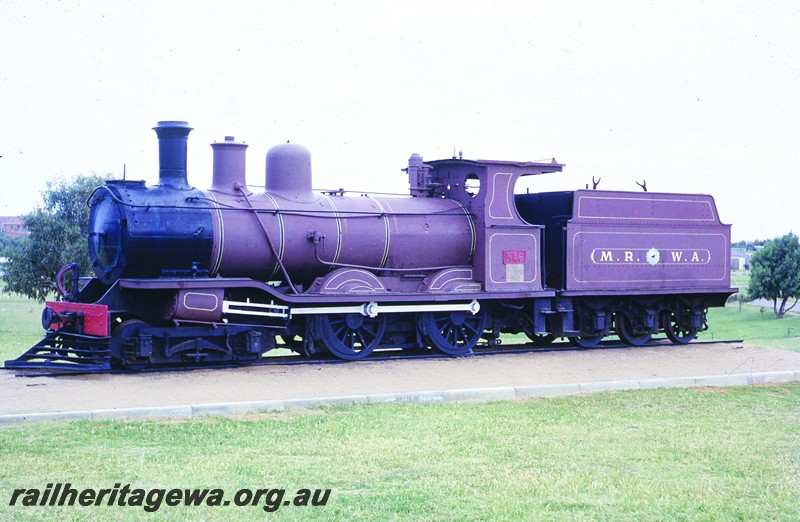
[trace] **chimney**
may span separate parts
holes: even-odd
[[[192,129],[187,122],[179,121],[160,121],[153,129],[157,134],[159,141],[159,177],[158,186],[185,190],[191,188],[187,180],[187,152],[188,134]]]

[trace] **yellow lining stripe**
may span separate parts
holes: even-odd
[[[223,218],[221,209],[212,192],[203,192],[207,197],[213,201],[215,205],[212,209],[213,214],[216,219],[216,231],[214,244],[212,248],[216,251],[216,256],[211,261],[211,268],[209,275],[213,277],[218,273],[221,264],[224,245],[224,237]]]
[[[343,232],[341,220],[338,212],[336,208],[333,200],[328,196],[323,194],[322,197],[329,202],[330,205],[336,219],[337,231],[338,235],[337,239],[336,250],[333,261],[334,264],[338,263],[340,256],[342,247],[343,239]],[[332,271],[337,267],[331,266],[329,271]]]
[[[274,276],[280,271],[280,263],[283,261],[285,244],[285,233],[283,215],[279,211],[279,206],[277,202],[270,194],[265,192],[266,195],[274,205],[275,213],[278,219],[279,225],[279,234],[280,238],[278,253],[278,260],[276,260],[276,265],[270,277]]]
[[[461,207],[467,216],[472,236],[472,241],[471,245],[470,256],[474,255],[476,249],[477,241],[477,233],[476,228],[473,217],[471,213],[464,204],[456,200],[451,200]]]
[[[384,268],[388,259],[388,255],[390,247],[390,225],[388,216],[386,215],[386,211],[382,204],[375,198],[367,197],[368,198],[375,202],[381,211],[382,212],[385,226],[385,230],[386,238],[384,251],[382,260],[378,268]]]

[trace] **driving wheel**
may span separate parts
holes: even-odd
[[[321,335],[321,342],[324,348],[337,357],[348,360],[355,360],[363,358],[370,354],[380,343],[386,330],[387,320],[385,314],[373,318],[358,314],[330,314],[317,316],[317,326]]]
[[[462,355],[470,352],[477,344],[486,326],[487,318],[485,311],[481,310],[474,314],[468,311],[434,312],[423,313],[419,317],[420,326],[433,347],[449,355]]]

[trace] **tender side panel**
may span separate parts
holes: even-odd
[[[697,291],[711,291],[730,288],[730,226],[719,223],[713,198],[705,195],[681,195],[669,194],[577,191],[574,198],[573,219],[565,226],[567,289],[575,291],[592,290],[641,290],[668,291],[686,289]]]
[[[614,227],[570,224],[567,228],[568,246],[568,286],[569,290],[607,288],[611,289],[630,288],[674,289],[700,286],[716,288],[729,286],[729,265],[726,250],[730,249],[727,231],[721,227],[703,232],[694,229],[674,227],[656,232],[646,227]]]

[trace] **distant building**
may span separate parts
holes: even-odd
[[[29,231],[27,230],[19,216],[0,216],[0,237],[17,238],[29,236]]]
[[[731,248],[731,269],[736,270],[746,270],[750,268],[750,260],[755,251],[745,248],[733,247],[735,248]]]

